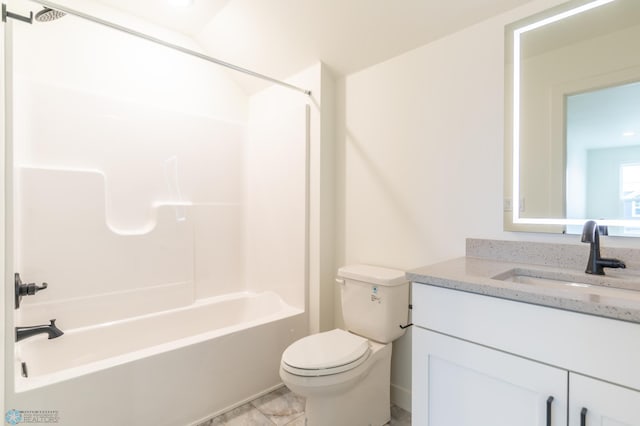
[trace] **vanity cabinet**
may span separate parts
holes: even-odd
[[[421,284],[413,284],[413,353],[412,416],[414,425],[421,426],[640,426],[640,393],[636,373],[638,369],[640,325]]]

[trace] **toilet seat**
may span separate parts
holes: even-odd
[[[325,376],[339,373],[353,369],[367,360],[371,352],[369,341],[364,338],[339,329],[329,331],[305,337],[295,342],[286,349],[282,356],[282,368],[289,373],[300,376]]]

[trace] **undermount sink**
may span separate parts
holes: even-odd
[[[585,299],[594,302],[600,301],[604,298],[640,302],[640,291],[635,289],[614,287],[616,278],[595,277],[589,276],[581,277],[569,274],[556,274],[543,271],[531,270],[516,268],[500,274],[493,277],[493,279],[533,286],[540,288],[552,289],[560,291],[565,294],[572,293],[577,299]],[[593,283],[598,280],[600,283]]]

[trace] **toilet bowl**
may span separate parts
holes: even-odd
[[[339,268],[337,281],[341,284],[342,305],[345,323],[347,330],[337,329],[308,336],[293,343],[283,352],[280,368],[280,376],[285,385],[294,392],[306,398],[305,415],[306,426],[382,426],[390,420],[390,372],[392,341],[404,334],[404,329],[399,326],[406,324],[408,318],[409,286],[403,271],[366,265],[355,265]]]
[[[382,425],[390,421],[390,405],[389,394],[392,345],[373,342],[340,329],[333,330],[305,337],[291,345],[283,355],[280,368],[280,377],[290,390],[306,398],[305,416],[307,426],[335,426]],[[303,353],[315,355],[305,358]]]

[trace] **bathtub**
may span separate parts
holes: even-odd
[[[65,329],[65,321],[58,319],[57,324],[66,334],[50,341],[43,334],[16,343],[15,392],[6,404],[18,410],[55,412],[61,425],[111,425],[118,424],[174,426],[196,424],[281,386],[278,371],[281,353],[290,343],[307,334],[307,321],[303,311],[288,305],[274,292],[241,292],[199,300],[186,306],[93,324],[79,321],[77,327]],[[65,320],[67,325],[75,324],[71,316]]]

